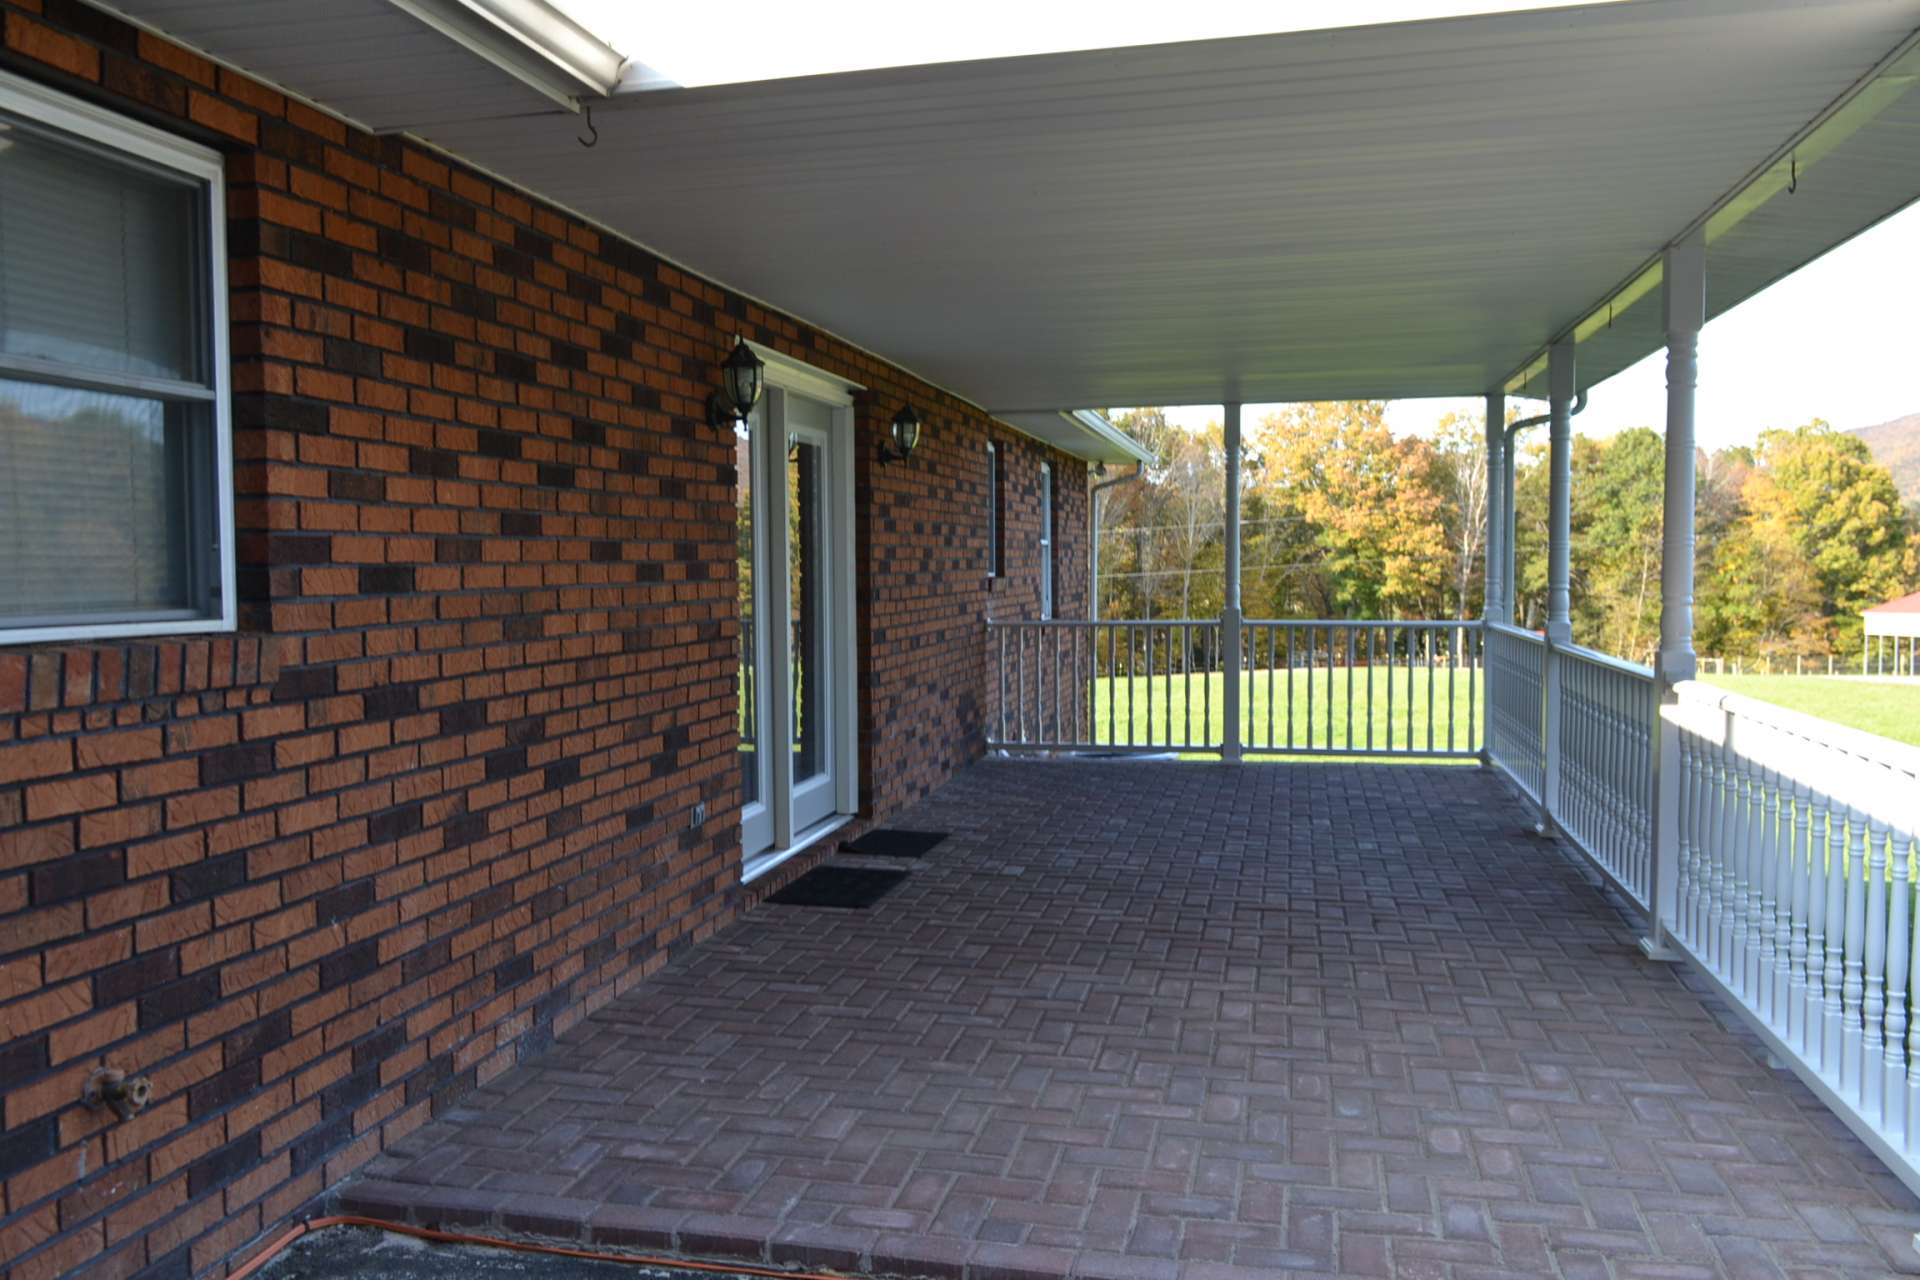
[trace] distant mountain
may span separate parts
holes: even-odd
[[[1903,498],[1909,503],[1920,503],[1920,412],[1852,432],[1866,443],[1876,459],[1888,468]]]

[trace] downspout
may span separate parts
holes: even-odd
[[[1504,559],[1506,602],[1505,614],[1509,625],[1519,625],[1515,612],[1517,597],[1517,554],[1515,544],[1516,523],[1515,498],[1517,468],[1514,442],[1518,432],[1548,422],[1552,415],[1544,413],[1516,421],[1505,428],[1503,456],[1503,543],[1499,553]],[[1578,416],[1587,407],[1588,391],[1583,388],[1578,391],[1569,411],[1569,417]]]
[[[1102,499],[1105,490],[1139,480],[1143,473],[1143,464],[1137,462],[1131,473],[1096,483],[1091,490],[1091,524],[1089,602],[1089,620],[1098,621],[1100,616],[1099,601],[1099,562],[1102,516]]]

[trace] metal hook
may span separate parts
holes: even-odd
[[[1790,179],[1788,190],[1790,195],[1797,194],[1797,153],[1790,153]]]
[[[583,148],[591,148],[597,144],[599,136],[597,129],[593,124],[590,103],[582,103],[582,110],[589,136],[576,139]]]

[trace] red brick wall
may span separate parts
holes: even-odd
[[[990,431],[1008,444],[1009,572],[991,593],[995,613],[1030,607],[1033,570],[1019,522],[1043,452],[969,406],[785,316],[769,313],[402,139],[371,137],[70,0],[5,3],[5,66],[220,147],[227,156],[242,633],[212,640],[0,648],[0,1254],[11,1278],[208,1272],[477,1082],[491,1078],[751,904],[738,878],[732,436],[703,423],[715,368],[739,332],[864,384],[856,459],[864,797],[875,818],[924,793],[980,751],[985,524],[981,446]],[[1084,610],[1085,469],[1056,455],[1062,575],[1061,612]],[[86,1075],[103,1062],[152,1076],[153,1106],[125,1124],[76,1105]],[[906,465],[874,460],[884,424],[909,396],[929,421],[922,452]]]

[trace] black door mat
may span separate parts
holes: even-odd
[[[833,866],[824,866],[809,872],[768,898],[770,904],[847,909],[867,909],[906,879],[909,873],[901,871]]]
[[[948,838],[948,833],[897,829],[877,828],[868,831],[854,840],[842,842],[841,851],[860,855],[911,858],[922,857]]]

